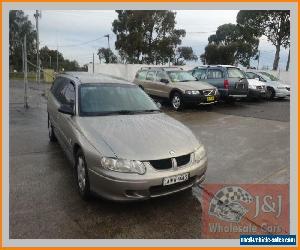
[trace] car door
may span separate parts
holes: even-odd
[[[64,79],[61,77],[59,77],[55,79],[50,91],[48,98],[48,104],[47,108],[49,116],[50,121],[52,125],[57,138],[60,143],[62,143],[62,135],[59,120],[60,114],[58,110],[59,109],[61,105],[60,98],[60,93],[64,87],[65,85]]]
[[[145,81],[145,86],[146,86],[145,90],[149,95],[154,96],[155,96],[156,91],[155,93],[156,84],[155,86],[154,82],[156,77],[156,71],[154,70],[149,70],[147,73]]]
[[[74,128],[75,130],[74,121],[74,116],[68,114],[60,113],[59,118],[59,124],[61,131],[63,142],[67,155],[70,157],[72,156],[72,148],[74,137]],[[64,78],[65,83],[64,88],[61,90],[60,95],[60,100],[61,104],[66,105],[72,106],[75,115],[76,107],[76,96],[75,85],[70,79]]]
[[[155,96],[163,97],[164,98],[168,98],[172,87],[170,85],[172,84],[168,76],[165,71],[157,71],[155,81],[152,83],[154,84],[153,91]]]

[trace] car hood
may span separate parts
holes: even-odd
[[[215,89],[217,88],[208,83],[201,81],[191,81],[187,82],[176,82],[172,83],[174,87],[180,88],[182,90],[200,90],[211,89]]]
[[[190,129],[181,123],[163,113],[158,113],[154,114],[119,115],[109,116],[87,117],[79,117],[77,121],[78,125],[85,136],[90,142],[101,154],[108,146],[114,155],[108,155],[124,159],[137,160],[145,161],[175,157],[193,152],[200,144]],[[176,153],[171,155],[169,151],[173,151]]]
[[[251,85],[258,86],[266,86],[266,84],[265,83],[255,79],[247,79],[249,84]]]

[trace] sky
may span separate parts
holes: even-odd
[[[91,62],[93,57],[93,52],[95,55],[95,63],[99,62],[97,55],[98,48],[104,47],[108,47],[108,42],[104,35],[110,34],[110,46],[114,51],[115,36],[112,30],[112,21],[118,17],[114,10],[43,10],[41,18],[39,21],[40,39],[40,47],[47,46],[51,49],[58,49],[66,59],[76,60],[81,65]],[[186,36],[182,40],[181,46],[191,46],[197,56],[203,53],[204,49],[208,42],[208,37],[216,31],[218,26],[227,23],[236,23],[236,16],[239,10],[177,10],[176,21],[176,28],[186,29]],[[259,66],[272,68],[275,52],[275,47],[268,41],[266,37],[261,37],[259,48],[261,54]],[[288,51],[283,48],[281,48],[279,67],[284,69],[286,64]],[[25,13],[35,26],[34,10],[26,10]],[[189,62],[190,65],[200,65],[202,61],[198,60],[197,62]],[[254,61],[251,66],[257,66],[257,61]]]

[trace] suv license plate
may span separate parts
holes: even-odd
[[[163,178],[163,186],[171,185],[177,183],[187,181],[189,177],[189,173],[186,173],[182,174],[174,176]]]
[[[210,102],[215,100],[214,97],[215,96],[209,96],[208,98],[207,96],[207,101]]]

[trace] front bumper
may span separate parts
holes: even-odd
[[[248,93],[248,97],[253,98],[265,98],[266,96],[266,91],[261,89],[262,90],[254,89],[250,89],[249,87]]]
[[[168,170],[156,170],[150,166],[144,175],[122,173],[110,171],[104,171],[100,173],[89,168],[89,178],[91,191],[109,200],[122,201],[126,201],[143,200],[167,195],[181,191],[191,187],[195,184],[203,182],[205,178],[205,174],[207,167],[207,155],[197,164],[193,163],[179,168],[175,170],[172,169]],[[186,182],[181,182],[166,186],[162,186],[163,178],[185,173],[189,173],[189,178]]]
[[[275,88],[275,97],[283,98],[285,97],[289,97],[290,95],[290,91],[286,89],[281,89]]]
[[[186,104],[203,105],[207,105],[217,103],[219,100],[219,94],[210,96],[198,95],[190,95],[184,94],[183,97],[183,102]],[[213,96],[213,100],[208,100],[208,98],[212,98]]]

